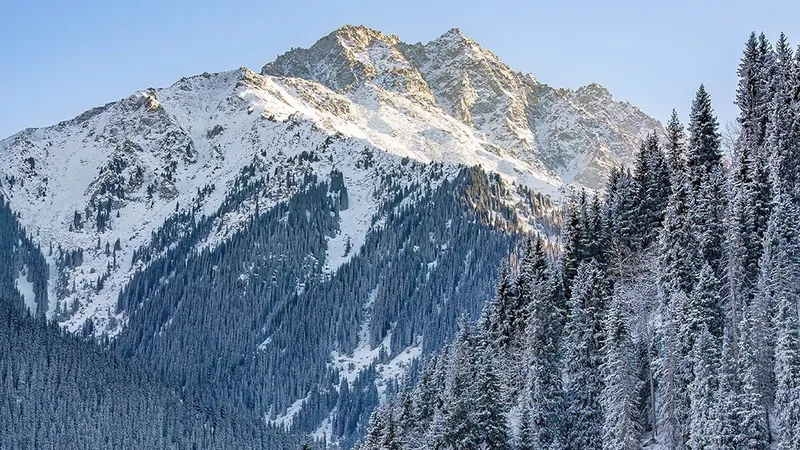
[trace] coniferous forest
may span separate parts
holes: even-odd
[[[784,34],[772,45],[764,35],[750,35],[738,69],[738,131],[727,159],[709,94],[702,85],[698,89],[685,127],[674,112],[663,135],[654,133],[643,142],[634,167],[615,169],[601,194],[577,193],[567,207],[561,253],[544,252],[541,238],[531,238],[500,268],[494,296],[474,323],[463,315],[456,337],[405,380],[396,398],[376,410],[359,449],[640,449],[800,449],[800,97],[800,50],[794,52]]]

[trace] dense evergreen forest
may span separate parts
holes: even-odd
[[[424,184],[404,185],[398,173],[385,173],[375,193],[386,199],[363,246],[335,273],[324,270],[328,240],[339,230],[339,213],[350,207],[345,179],[335,169],[324,182],[310,168],[315,154],[292,160],[273,174],[264,174],[255,166],[245,166],[219,210],[209,216],[200,215],[198,204],[179,209],[134,256],[131,264],[139,268],[119,297],[117,309],[126,322],[117,336],[93,341],[95,331],[90,319],[75,337],[45,322],[47,266],[41,252],[31,244],[4,202],[2,248],[14,257],[2,280],[10,300],[3,340],[7,379],[14,383],[2,416],[16,447],[58,447],[69,441],[79,448],[127,448],[134,439],[150,448],[291,448],[327,419],[331,432],[316,445],[351,446],[366,430],[370,414],[383,397],[397,391],[391,378],[378,392],[378,364],[386,364],[407,348],[418,348],[421,353],[436,352],[455,332],[457,315],[466,310],[476,316],[491,293],[497,265],[531,224],[544,235],[558,236],[561,222],[552,201],[523,187],[511,185],[479,168],[462,168],[445,178],[440,164],[404,163],[426,173]],[[365,365],[350,384],[330,363],[332,353],[347,355],[364,348],[380,348],[377,359]],[[216,246],[204,245],[231,212],[254,202],[256,211],[246,224]],[[24,270],[42,297],[36,320],[29,318],[15,281]],[[56,265],[81,266],[81,250],[62,251],[54,249]],[[303,406],[284,427],[271,422],[299,399]],[[261,210],[258,203],[274,200],[269,178],[277,176],[281,192],[275,205]],[[47,422],[60,423],[64,414],[75,416],[75,425],[46,429]],[[126,420],[113,419],[123,408]],[[148,438],[145,429],[162,430]],[[28,440],[27,431],[39,436]]]
[[[519,252],[521,257],[501,266],[494,299],[488,303],[475,324],[464,317],[456,338],[407,380],[395,399],[376,410],[360,449],[640,449],[800,449],[800,123],[800,50],[794,54],[784,34],[772,46],[764,35],[750,35],[739,68],[736,101],[741,113],[728,165],[723,157],[719,127],[706,89],[699,87],[685,131],[674,113],[663,138],[651,135],[643,144],[634,168],[615,170],[602,197],[578,194],[568,206],[562,254],[548,258],[539,239],[530,240]]]
[[[248,448],[300,448],[301,443],[281,430],[265,426],[259,417],[237,411],[212,409],[189,396],[162,384],[146,372],[132,368],[105,350],[86,335],[78,336],[62,331],[55,322],[45,320],[48,268],[41,251],[31,243],[4,199],[0,199],[0,259],[3,271],[0,275],[0,375],[0,449],[101,449],[150,448],[155,449]],[[37,302],[25,302],[16,288],[21,276],[30,280]]]
[[[196,220],[186,213],[186,227],[178,227],[179,218],[164,229],[183,228],[182,238],[135,275],[119,298],[118,308],[129,316],[127,325],[111,345],[120,357],[147,368],[174,387],[187,390],[217,408],[244,408],[273,420],[299,399],[303,407],[291,420],[291,431],[310,434],[333,412],[330,438],[347,447],[363,434],[371,412],[378,403],[375,365],[388,362],[406,348],[417,346],[425,353],[435,352],[455,333],[458,314],[465,310],[477,315],[491,293],[498,262],[510,251],[523,230],[518,211],[504,203],[510,188],[501,179],[478,168],[461,169],[453,179],[442,179],[441,169],[435,164],[414,170],[428,170],[427,182],[442,181],[436,188],[427,185],[404,187],[388,173],[377,190],[387,190],[390,200],[374,220],[384,222],[368,234],[365,243],[347,263],[331,274],[322,270],[327,248],[326,239],[339,230],[338,212],[347,208],[345,187],[340,174],[333,173],[328,184],[311,175],[293,177],[301,187],[289,200],[252,218],[248,225],[215,248],[199,246],[217,217]],[[350,354],[360,345],[379,346],[388,340],[377,360],[363,368],[354,384],[342,383],[339,373],[330,366],[331,353]],[[543,234],[558,235],[559,219],[546,214],[553,209],[550,200],[525,190],[520,191]],[[226,204],[236,205],[262,194],[264,180],[247,174]],[[158,254],[159,238],[136,254],[144,256]],[[366,338],[358,334],[362,326],[367,326]]]

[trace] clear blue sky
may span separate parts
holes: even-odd
[[[0,138],[25,128],[48,125],[73,117],[91,107],[115,101],[143,88],[167,86],[183,76],[247,66],[255,70],[291,47],[306,47],[343,24],[363,24],[398,36],[408,42],[428,41],[456,26],[519,71],[534,74],[539,80],[554,86],[575,88],[594,81],[604,85],[619,99],[631,102],[657,118],[665,120],[674,106],[685,117],[694,92],[701,82],[706,84],[722,122],[735,118],[736,112],[732,102],[736,80],[735,69],[749,31],[765,31],[773,41],[780,31],[786,31],[795,46],[800,40],[800,0],[752,1],[610,1],[447,1],[425,0],[308,2],[304,1],[214,2],[199,0],[180,2],[143,0],[133,2],[0,0],[0,99]]]

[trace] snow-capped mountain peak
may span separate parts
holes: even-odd
[[[594,82],[575,91],[553,88],[540,82],[532,75],[520,74],[456,27],[427,43],[406,44],[397,37],[361,26],[345,26],[318,41],[308,49],[293,49],[264,66],[261,73],[281,77],[296,77],[318,82],[346,96],[355,103],[374,109],[376,99],[395,98],[397,93],[417,107],[434,114],[445,113],[467,126],[476,139],[500,157],[519,160],[537,172],[564,182],[594,188],[599,186],[613,165],[631,164],[639,143],[646,133],[662,130],[662,125],[630,104],[616,101],[608,90]]]
[[[151,241],[153,232],[169,217],[189,205],[198,205],[202,214],[217,211],[243,167],[256,164],[264,171],[283,171],[287,160],[335,142],[328,162],[320,162],[315,170],[325,177],[336,167],[350,184],[352,209],[342,215],[349,227],[330,245],[360,246],[380,201],[363,171],[363,153],[401,173],[409,170],[393,166],[403,160],[446,163],[448,167],[480,165],[512,182],[552,195],[570,184],[598,188],[613,164],[630,163],[642,137],[661,125],[630,104],[615,101],[604,87],[592,84],[576,91],[555,89],[539,82],[532,76],[519,74],[456,28],[427,43],[406,44],[397,37],[361,26],[345,26],[326,36],[307,49],[293,49],[263,67],[261,75],[247,68],[183,78],[167,88],[144,90],[51,127],[25,130],[0,142],[0,157],[6,162],[0,171],[0,188],[34,239],[48,254],[59,279],[51,283],[50,312],[66,320],[73,329],[91,317],[112,317],[117,295],[136,266],[130,266],[134,250]],[[252,212],[247,206],[242,214],[221,225],[211,243],[220,241]],[[63,254],[82,250],[80,267],[66,265]],[[274,200],[292,194],[283,186],[275,185]],[[333,271],[342,261],[328,261]]]

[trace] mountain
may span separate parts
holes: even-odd
[[[306,49],[292,50],[263,67],[261,75],[247,69],[184,78],[167,88],[144,90],[51,127],[25,130],[0,142],[0,191],[24,230],[27,250],[4,269],[3,287],[15,286],[31,313],[53,319],[70,331],[109,340],[106,348],[122,361],[141,367],[164,384],[183,390],[211,408],[259,414],[271,423],[347,445],[364,432],[371,409],[397,388],[395,378],[411,367],[416,356],[438,350],[456,330],[456,318],[465,310],[474,318],[492,294],[498,263],[526,234],[537,233],[556,243],[562,226],[558,203],[547,196],[573,186],[599,188],[613,164],[631,163],[640,139],[661,125],[629,104],[614,101],[606,90],[594,84],[574,91],[555,89],[514,71],[455,28],[429,44],[408,44],[368,28],[346,26]]]
[[[576,91],[553,88],[528,75],[515,71],[490,52],[455,28],[426,44],[405,44],[398,37],[360,26],[346,26],[321,39],[308,49],[293,49],[263,67],[262,74],[312,80],[324,85],[368,109],[378,110],[411,101],[416,108],[406,108],[405,113],[435,124],[425,113],[439,117],[442,112],[467,127],[471,146],[460,145],[456,155],[442,155],[425,148],[423,158],[471,164],[480,163],[521,182],[550,192],[564,182],[594,189],[600,188],[612,167],[619,164],[632,165],[634,155],[646,133],[663,129],[661,124],[631,104],[615,101],[607,89],[593,83]],[[449,141],[462,130],[444,127],[434,134]],[[420,133],[423,139],[431,135],[431,129]],[[503,160],[498,168],[497,157]]]

